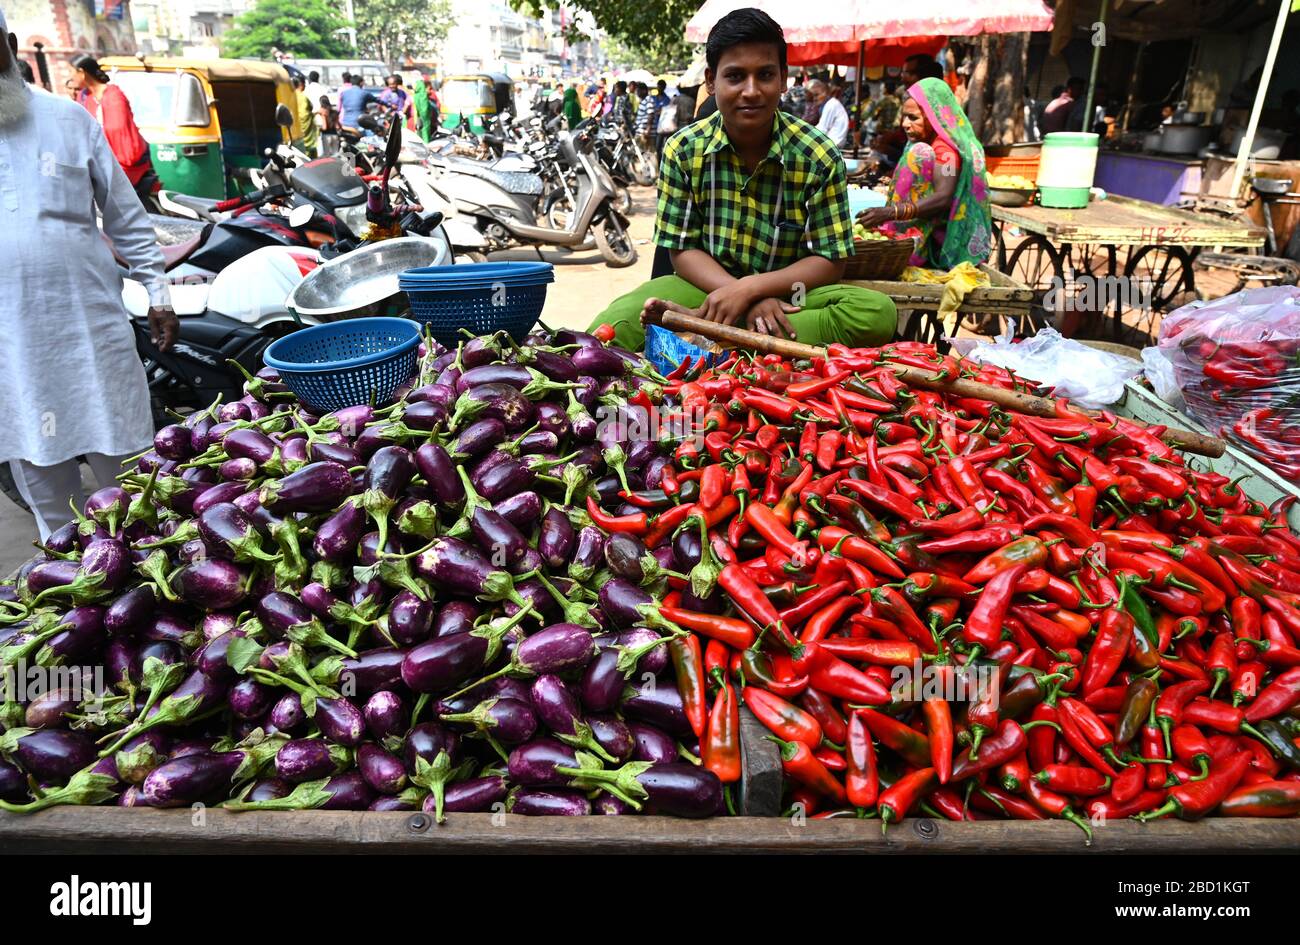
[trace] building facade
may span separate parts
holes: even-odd
[[[20,56],[31,64],[40,81],[54,91],[62,91],[72,72],[70,60],[79,55],[88,53],[97,57],[135,53],[137,48],[129,0],[6,0],[5,7],[9,30],[17,36]]]
[[[547,79],[578,73],[590,73],[607,68],[608,60],[601,47],[600,34],[588,22],[584,31],[594,38],[577,44],[566,43],[564,31],[573,21],[574,14],[561,5],[541,19],[522,16],[501,0],[453,0],[454,23],[439,52],[438,71],[441,75],[487,71],[505,73],[516,79],[536,78]]]
[[[233,25],[236,18],[254,5],[256,0],[135,0],[133,7],[135,31],[140,49],[150,55],[168,55],[195,58],[214,58],[220,55],[220,36]]]

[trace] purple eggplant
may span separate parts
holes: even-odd
[[[592,803],[592,812],[596,815],[628,815],[634,813],[633,808],[621,799],[602,792]]]
[[[277,731],[289,734],[296,732],[305,725],[307,718],[302,706],[300,697],[297,693],[291,692],[280,697],[271,710],[267,718],[268,724]]]
[[[567,410],[560,405],[548,402],[543,402],[536,405],[536,418],[541,432],[552,434],[559,441],[568,439],[572,432],[572,428],[568,416]]]
[[[571,781],[569,776],[557,773],[556,767],[576,767],[577,761],[574,749],[553,738],[539,737],[517,747],[510,754],[507,765],[511,781],[517,784],[529,786],[566,785]]]
[[[508,698],[491,698],[482,702],[467,712],[442,714],[440,718],[444,723],[456,726],[463,725],[491,737],[506,746],[518,745],[532,738],[538,729],[538,717],[532,705],[527,702]]]
[[[336,463],[348,468],[363,464],[361,454],[349,444],[316,441],[308,444],[308,459],[312,462],[319,462],[326,461]]]
[[[616,715],[587,715],[587,722],[597,743],[617,762],[625,762],[631,759],[635,748],[635,741],[628,725]]]
[[[512,656],[511,664],[515,670],[532,675],[555,674],[581,669],[587,665],[595,654],[596,650],[590,630],[569,622],[552,624],[533,634],[519,644]]]
[[[357,655],[352,649],[329,635],[319,618],[299,599],[285,592],[275,591],[261,597],[257,604],[258,618],[272,636],[289,640],[304,646],[326,646],[351,658]]]
[[[367,695],[381,690],[393,688],[402,684],[402,667],[407,655],[406,651],[395,648],[384,647],[358,652],[357,657],[343,660],[340,679],[349,680],[358,695]]]
[[[584,526],[577,534],[576,545],[566,571],[569,577],[580,583],[585,583],[590,580],[603,562],[604,549],[606,536],[604,532],[593,526]]]
[[[486,384],[506,384],[520,391],[531,382],[532,378],[528,368],[523,365],[495,363],[467,369],[456,382],[455,390],[458,395],[475,386]]]
[[[616,577],[601,586],[598,593],[599,605],[618,627],[626,628],[642,622],[654,628],[672,631],[679,629],[660,616],[657,602],[649,594],[629,581]]]
[[[217,797],[224,797],[236,773],[244,762],[246,755],[242,752],[213,752],[207,751],[172,759],[153,769],[145,779],[140,789],[140,802],[147,806],[164,808],[186,806]]]
[[[388,636],[395,645],[408,646],[423,641],[431,635],[434,615],[434,604],[421,599],[409,591],[403,589],[393,599],[384,623]]]
[[[365,720],[361,711],[348,699],[318,698],[315,720],[325,738],[335,743],[351,747],[360,744],[365,734]]]
[[[484,419],[499,419],[508,431],[522,430],[532,422],[535,412],[531,402],[518,390],[508,384],[490,383],[476,386],[468,389],[458,397],[447,425],[452,429],[459,429],[463,422]]]
[[[44,692],[31,699],[26,706],[24,717],[24,726],[33,729],[55,728],[63,725],[68,715],[75,712],[82,698],[82,689],[78,686],[54,689]]]
[[[602,648],[585,669],[581,681],[579,691],[581,702],[588,712],[597,713],[609,712],[617,706],[627,683],[627,678],[623,670],[619,668],[620,652],[617,648],[610,646]]]
[[[682,699],[677,687],[672,681],[662,682],[652,677],[633,685],[625,694],[621,701],[621,712],[630,719],[647,722],[675,736],[687,737],[693,734],[686,716]]]
[[[449,405],[433,399],[410,402],[401,415],[401,422],[410,429],[429,432],[436,429],[447,419],[449,412]]]
[[[530,687],[520,680],[505,676],[492,679],[473,687],[449,699],[440,699],[436,704],[436,711],[440,714],[448,713],[467,712],[483,701],[493,698],[511,699],[531,705],[531,696]]]
[[[86,500],[83,507],[84,514],[97,523],[106,527],[109,533],[116,533],[118,522],[122,520],[130,503],[130,495],[118,485],[104,487],[91,494]]]
[[[264,551],[261,546],[261,536],[247,515],[232,503],[222,503],[207,507],[197,518],[198,531],[206,547],[215,554],[242,563],[257,561],[277,561],[277,557]]]
[[[496,511],[481,506],[474,509],[471,519],[471,531],[478,546],[497,566],[505,568],[520,558],[528,547],[527,540],[519,530]]]
[[[177,578],[181,595],[188,602],[208,610],[225,610],[235,607],[247,597],[249,575],[233,563],[215,558],[209,558],[191,562],[182,568]]]
[[[499,774],[452,783],[446,787],[443,808],[447,812],[487,812],[506,799],[509,788],[507,780]],[[424,800],[423,809],[427,812],[434,814],[436,797],[431,795]]]
[[[571,746],[593,752],[608,761],[613,762],[617,760],[604,749],[595,738],[590,727],[582,717],[579,701],[558,676],[548,673],[537,676],[531,688],[531,698],[539,720],[548,728],[555,737]]]
[[[210,507],[221,504],[232,503],[248,491],[248,483],[236,481],[219,482],[198,494],[191,503],[191,510],[194,515],[198,516]]]
[[[275,690],[252,679],[243,679],[233,685],[229,691],[228,700],[231,712],[237,718],[247,720],[259,719],[271,709],[277,699]]]
[[[433,635],[438,638],[455,634],[467,632],[473,629],[475,620],[482,614],[482,608],[475,604],[464,601],[451,601],[441,607],[433,624]]]
[[[458,461],[471,461],[476,460],[487,454],[498,444],[505,440],[507,431],[504,423],[497,419],[489,418],[473,423],[458,434],[448,451],[451,457]]]
[[[454,386],[438,384],[427,384],[413,391],[407,400],[412,407],[418,403],[426,402],[442,408],[444,415],[451,409],[457,395]]]
[[[292,790],[292,785],[278,778],[264,778],[255,782],[244,799],[250,802],[258,802],[279,799],[287,796]]]
[[[515,589],[513,579],[508,572],[493,567],[487,557],[467,543],[455,538],[438,538],[414,559],[416,571],[436,586],[457,595],[476,597],[482,600],[513,600],[519,607],[524,605]]]
[[[364,490],[360,498],[360,504],[372,516],[379,534],[379,546],[386,544],[388,525],[388,515],[417,471],[416,464],[409,450],[400,446],[385,446],[376,451],[369,459],[364,477]]]
[[[279,749],[274,760],[277,777],[291,785],[325,778],[339,770],[347,762],[347,752],[318,738],[288,740]]]
[[[401,760],[378,746],[371,744],[362,744],[357,748],[356,757],[358,770],[369,786],[378,793],[384,795],[398,795],[407,785],[407,775]]]
[[[192,441],[192,431],[179,424],[172,424],[163,427],[156,432],[153,440],[154,450],[161,456],[167,459],[183,461],[191,457],[194,453]]]
[[[512,563],[508,569],[512,575],[518,578],[522,578],[526,575],[531,575],[544,567],[545,563],[538,552],[534,549],[526,546],[521,557]],[[539,612],[543,609],[550,609],[551,602],[540,582],[534,582],[529,578],[520,581],[515,587],[524,599],[532,601]],[[529,585],[535,583],[542,591],[541,601],[526,590]]]
[[[43,729],[19,736],[20,729],[6,733],[6,737],[13,736],[12,756],[20,767],[40,782],[61,784],[96,760],[94,744],[89,737],[81,733],[65,729]]]
[[[517,529],[531,530],[542,517],[542,500],[535,491],[522,491],[495,503],[494,510]]]
[[[642,586],[652,584],[663,577],[664,572],[657,558],[647,550],[643,542],[635,536],[624,532],[615,532],[610,535],[605,543],[604,558],[611,572],[618,576]]]
[[[142,627],[152,618],[156,602],[156,595],[152,586],[145,584],[131,588],[120,595],[105,609],[103,622],[105,631],[114,636],[130,633]]]
[[[574,790],[550,789],[548,790],[520,790],[512,796],[508,806],[511,813],[527,816],[580,816],[592,814],[591,803],[583,793]]]
[[[519,455],[535,455],[539,454],[554,455],[559,453],[561,442],[560,438],[555,432],[544,430],[536,430],[526,434],[513,442],[512,448],[517,449]]]
[[[278,512],[301,511],[325,511],[334,509],[353,492],[353,480],[348,468],[338,463],[326,461],[311,463],[277,481],[265,484],[259,492],[259,498],[262,504]]]
[[[74,551],[78,546],[77,541],[78,531],[76,521],[70,521],[53,531],[41,546],[52,555],[64,555]]]
[[[347,500],[341,504],[337,510],[318,527],[312,542],[312,549],[318,558],[325,561],[342,562],[350,558],[355,552],[356,546],[365,530],[366,522],[366,513],[355,500]]]
[[[491,502],[497,502],[523,491],[530,490],[536,482],[536,474],[525,465],[512,458],[494,465],[471,480],[474,487],[481,496]]]
[[[577,535],[567,516],[561,508],[552,505],[543,519],[538,541],[538,550],[547,566],[557,570],[567,566],[576,544]]]
[[[62,665],[84,661],[97,652],[107,640],[103,625],[104,608],[92,604],[73,608],[63,615],[53,629],[37,637],[38,641],[49,634],[35,654],[35,662],[41,666]]]
[[[31,801],[27,780],[19,769],[0,757],[0,801],[12,804],[23,804]]]
[[[291,472],[306,464],[309,460],[308,452],[309,442],[305,437],[294,436],[285,438],[281,444],[281,462],[286,472]]]
[[[465,495],[464,489],[454,464],[446,449],[439,444],[433,442],[422,444],[415,453],[415,461],[419,472],[433,492],[438,502],[444,505],[454,505],[462,501]],[[464,432],[469,433],[473,428]]]
[[[620,633],[617,639],[617,646],[623,656],[622,664],[626,677],[630,678],[634,673],[658,675],[667,668],[670,657],[668,648],[662,644],[667,642],[666,638],[660,636],[654,631],[644,627],[638,627]]]
[[[363,714],[368,729],[373,737],[378,740],[399,736],[405,732],[407,724],[407,713],[400,696],[389,690],[382,690],[371,695],[363,708]]]
[[[380,795],[372,801],[367,810],[377,812],[412,811],[418,810],[420,800],[409,790],[395,795]]]
[[[444,752],[450,759],[455,760],[459,754],[460,744],[460,736],[448,727],[437,722],[425,722],[415,726],[407,733],[404,740],[403,757],[407,772],[415,775],[420,768],[419,761],[431,764]]]
[[[113,538],[97,538],[89,542],[84,549],[79,563],[68,561],[45,561],[35,566],[27,576],[28,591],[34,593],[41,588],[32,601],[33,607],[46,597],[68,598],[74,603],[88,603],[114,594],[126,580],[131,570],[131,559],[125,543]],[[73,565],[71,580],[61,581],[68,572],[66,565]]]
[[[480,674],[486,664],[490,643],[486,638],[470,633],[458,633],[449,636],[439,637],[416,646],[406,653],[401,665],[401,679],[410,690],[420,693],[434,693],[448,691]]]
[[[501,355],[496,340],[488,336],[479,336],[470,339],[463,344],[457,358],[458,363],[466,370],[493,362]]]

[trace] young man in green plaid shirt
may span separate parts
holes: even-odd
[[[892,338],[898,321],[893,301],[881,293],[839,283],[853,247],[844,162],[837,148],[820,130],[777,109],[787,77],[786,48],[781,28],[763,12],[747,7],[726,15],[712,28],[706,47],[706,81],[719,106],[716,113],[677,132],[665,144],[660,170],[655,242],[670,250],[675,274],[656,278],[614,301],[592,324],[613,324],[617,343],[632,351],[644,347],[643,310],[659,307],[687,312],[713,321],[813,344],[876,345]]]

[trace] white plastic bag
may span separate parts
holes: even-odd
[[[1015,344],[1009,333],[999,336],[991,344],[968,338],[949,339],[957,352],[972,360],[998,365],[1055,390],[1055,394],[1088,408],[1099,408],[1113,403],[1124,397],[1124,383],[1141,372],[1141,365],[1129,358],[1095,349],[1063,336],[1053,328],[1044,328],[1035,335]]]
[[[1142,349],[1141,353],[1144,373],[1158,397],[1175,409],[1180,411],[1185,405],[1184,397],[1176,379],[1173,364],[1157,345]]]

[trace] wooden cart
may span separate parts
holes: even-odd
[[[992,206],[998,269],[1034,290],[1034,309],[1039,319],[1062,313],[1065,333],[1087,319],[1072,316],[1096,315],[1099,323],[1087,333],[1139,346],[1154,337],[1160,314],[1196,297],[1193,264],[1201,250],[1214,247],[1258,249],[1264,243],[1264,230],[1241,222],[1118,196],[1112,196],[1079,209],[1057,209],[1033,205],[1021,207]]]
[[[981,270],[989,276],[991,286],[972,289],[957,310],[958,317],[976,322],[985,330],[993,329],[994,334],[1009,324],[1018,336],[1034,334],[1043,323],[1033,321],[1035,302],[1039,297],[1030,286],[988,265],[980,265]],[[936,315],[945,289],[942,284],[926,284],[910,282],[877,280],[845,280],[845,283],[881,292],[894,300],[899,311],[901,336],[910,340],[937,341],[944,331]]]

